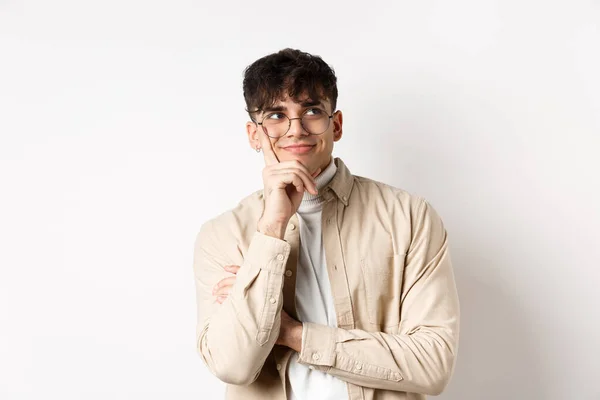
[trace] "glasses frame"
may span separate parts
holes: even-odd
[[[264,133],[269,137],[274,139],[284,137],[289,132],[293,120],[299,120],[302,127],[305,132],[309,133],[309,135],[314,135],[316,136],[324,134],[329,128],[331,123],[331,120],[336,112],[334,112],[330,115],[326,113],[326,111],[321,109],[328,117],[328,125],[326,129],[322,132],[318,134],[314,134],[308,131],[302,122],[302,118],[306,112],[312,108],[318,108],[316,107],[311,107],[304,111],[301,117],[289,118],[285,113],[281,112],[271,112],[266,115],[262,118],[261,122],[254,121],[257,125],[261,126]],[[286,131],[282,135],[278,136],[273,136],[269,135],[263,125],[265,119],[269,116],[275,113],[280,113],[286,116],[288,120],[288,127]]]

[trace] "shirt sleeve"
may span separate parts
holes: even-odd
[[[435,395],[441,393],[447,384],[453,372],[458,345],[459,327],[459,302],[448,247],[446,232],[437,213],[423,200],[414,221],[412,238],[406,261],[401,306],[401,320],[399,333],[369,332],[357,329],[344,329],[311,323],[303,323],[302,348],[298,358],[300,363],[313,365],[318,369],[356,385],[372,388]]]
[[[274,345],[280,330],[280,314],[283,303],[282,289],[283,285],[283,275],[291,247],[287,242],[256,232],[252,239],[230,294],[222,304],[218,303],[211,290],[222,279],[233,274],[224,270],[224,266],[232,264],[224,256],[210,223],[206,223],[201,229],[196,239],[194,254],[194,269],[197,303],[197,348],[202,359],[212,373],[224,382],[240,385],[252,383],[257,378],[267,357]]]

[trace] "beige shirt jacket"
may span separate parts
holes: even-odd
[[[439,216],[427,202],[400,189],[363,177],[352,175],[340,158],[335,158],[337,174],[321,192],[325,200],[322,213],[322,236],[338,327],[332,327],[303,321],[302,349],[298,361],[335,376],[347,383],[349,400],[376,400],[425,399],[425,395],[437,395],[445,388],[453,372],[458,347],[459,329],[459,302],[448,247],[447,234]],[[263,195],[261,190],[245,198],[234,208],[204,223],[196,239],[194,254],[194,270],[197,299],[197,347],[201,357],[211,373],[226,383],[226,400],[286,400],[286,367],[293,350],[275,343],[279,334],[281,308],[296,320],[295,291],[299,241],[298,218],[295,214],[289,222],[283,241],[257,232],[257,224],[264,207]],[[232,274],[224,270],[225,265],[241,265],[230,294],[222,305],[216,302],[211,290],[216,283]]]

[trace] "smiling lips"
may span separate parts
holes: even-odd
[[[283,147],[283,149],[289,152],[296,154],[304,154],[309,152],[313,149],[314,145],[290,145],[292,146]]]

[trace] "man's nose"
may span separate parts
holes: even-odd
[[[304,129],[304,128],[301,123],[301,118],[291,118],[290,121],[291,125],[289,130],[287,134],[289,136],[306,136],[310,134]]]

